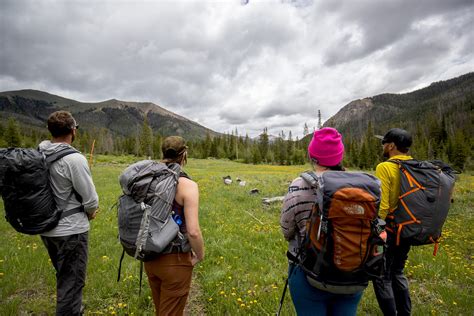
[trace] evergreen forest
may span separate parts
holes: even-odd
[[[306,124],[302,126],[305,136],[301,139],[292,136],[292,131],[281,131],[277,137],[271,137],[265,127],[257,139],[240,135],[237,130],[216,136],[206,135],[205,139],[188,141],[189,156],[194,158],[227,159],[249,164],[262,164],[295,165],[303,164],[307,161],[306,150],[312,135]],[[406,122],[387,126],[407,128],[413,134],[414,140],[410,153],[417,159],[430,160],[439,159],[449,163],[456,169],[460,171],[473,169],[472,155],[474,132],[473,122],[474,118],[473,109],[474,98],[462,101],[459,110],[440,117],[436,112],[427,112],[423,119],[410,124],[409,129]],[[96,154],[131,155],[161,159],[161,144],[164,136],[152,130],[145,119],[139,131],[133,136],[126,137],[113,135],[108,129],[80,130],[73,145],[87,155]],[[344,160],[344,167],[370,170],[375,168],[376,164],[383,160],[381,142],[373,135],[385,133],[380,127],[374,127],[374,121],[368,121],[365,133],[358,137],[343,133],[346,153]],[[47,129],[41,130],[21,125],[11,116],[5,123],[0,123],[0,147],[36,147],[42,140],[50,138]]]

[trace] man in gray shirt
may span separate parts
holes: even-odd
[[[88,241],[89,221],[96,217],[98,210],[98,198],[86,158],[78,152],[66,156],[53,163],[50,168],[50,180],[57,207],[64,212],[69,210],[76,209],[82,205],[84,211],[76,212],[61,219],[56,227],[50,231],[43,233],[41,237],[48,251],[51,260],[56,270],[57,288],[57,298],[56,315],[81,315],[84,309],[82,302],[82,292],[85,282],[88,253]],[[48,155],[67,148],[72,148],[71,144],[74,141],[78,126],[70,113],[65,111],[58,111],[51,114],[48,119],[48,128],[52,136],[52,141],[46,140],[39,144],[39,150]]]

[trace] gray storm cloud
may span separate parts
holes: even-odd
[[[224,132],[237,128],[243,134],[257,135],[266,125],[274,135],[283,130],[301,135],[305,121],[311,126],[316,125],[318,108],[326,120],[351,100],[382,93],[407,91],[472,71],[474,64],[473,41],[474,5],[471,0],[369,1],[250,1],[246,4],[239,0],[222,2],[192,1],[161,2],[141,1],[48,1],[2,0],[0,4],[0,90],[39,89],[83,101],[100,101],[112,98],[134,101],[151,101],[217,131]]]

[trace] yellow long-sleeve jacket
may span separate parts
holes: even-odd
[[[375,176],[381,180],[381,200],[379,212],[379,217],[384,219],[390,210],[394,210],[398,205],[399,198],[400,192],[400,175],[399,166],[392,162],[386,161],[377,165],[375,173]],[[413,159],[410,155],[397,155],[390,158],[390,159],[395,160],[408,160]]]

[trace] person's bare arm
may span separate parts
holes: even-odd
[[[188,237],[193,253],[192,262],[194,266],[198,262],[203,260],[204,256],[204,244],[199,222],[199,196],[198,185],[193,181],[183,177],[180,177],[176,197],[176,201],[183,206]]]

